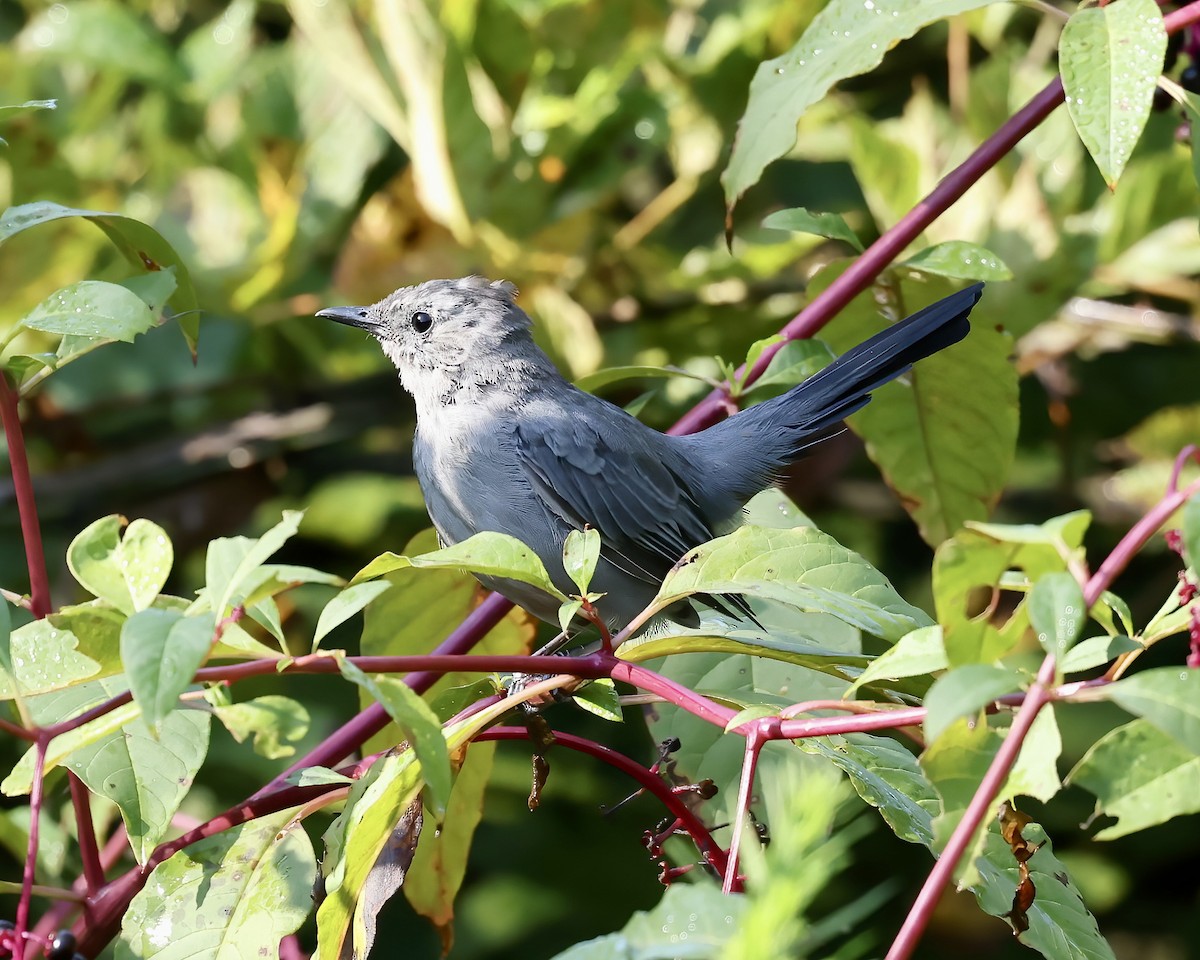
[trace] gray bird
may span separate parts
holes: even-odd
[[[516,289],[509,282],[470,277],[404,286],[371,307],[332,307],[316,314],[365,330],[378,340],[415,402],[418,421],[412,458],[432,522],[444,544],[453,544],[482,531],[500,531],[522,540],[538,554],[556,585],[566,594],[577,592],[561,566],[562,547],[568,532],[590,525],[600,533],[603,547],[591,588],[606,595],[596,605],[612,629],[619,629],[648,605],[668,571],[688,550],[735,526],[748,499],[775,482],[784,468],[822,440],[840,432],[843,419],[869,402],[870,392],[908,370],[913,363],[961,340],[969,330],[968,315],[982,293],[982,283],[959,291],[868,339],[789,391],[692,435],[676,437],[655,431],[616,406],[572,386],[532,340],[530,319],[515,303]],[[547,594],[520,582],[481,576],[481,581],[547,622],[557,623],[558,602]],[[749,612],[739,597],[706,598],[712,607]],[[671,611],[672,618],[695,623],[694,610]]]

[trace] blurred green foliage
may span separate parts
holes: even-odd
[[[847,242],[757,226],[768,211],[798,207],[839,214],[868,243],[1054,75],[1058,18],[1014,5],[992,6],[930,28],[888,53],[879,69],[843,84],[799,119],[797,145],[747,192],[736,213],[733,251],[725,249],[721,175],[757,64],[788,49],[822,5],[814,0],[398,0],[394,2],[97,0],[56,3],[0,2],[0,83],[6,105],[54,98],[58,106],[4,117],[0,207],[42,200],[124,214],[154,225],[187,264],[203,312],[196,364],[172,324],[76,359],[30,397],[24,415],[49,557],[58,564],[75,532],[107,513],[150,518],[169,531],[177,553],[172,583],[200,583],[204,546],[216,536],[265,530],[283,507],[309,507],[299,535],[283,556],[348,575],[427,524],[408,459],[413,414],[374,342],[309,316],[324,304],[369,302],[408,282],[475,271],[516,281],[546,349],[576,378],[610,365],[674,365],[710,378],[794,314],[815,271],[854,252]],[[1164,487],[1174,456],[1200,424],[1195,311],[1200,302],[1197,185],[1176,112],[1154,113],[1114,192],[1107,188],[1060,109],[927,231],[923,244],[971,240],[999,255],[1015,278],[992,284],[974,317],[1011,333],[1021,381],[1020,443],[997,517],[1031,524],[1082,505],[1097,513],[1086,544],[1099,557]],[[577,756],[557,758],[541,809],[529,817],[526,754],[500,748],[456,920],[454,958],[537,956],[621,927],[631,912],[655,904],[657,884],[636,836],[656,814],[646,803],[600,820],[595,805],[618,800],[626,785]],[[1200,859],[1194,816],[1101,845],[1077,834],[1090,800],[1072,788],[1042,820],[1120,956],[1200,957],[1194,878]],[[849,437],[820,451],[787,486],[821,526],[874,562],[915,603],[928,597],[929,550]],[[119,282],[135,273],[98,229],[75,218],[25,231],[0,247],[0,330],[11,327],[57,289],[86,277]],[[813,915],[888,881],[902,891],[856,921],[847,956],[881,950],[930,861],[879,827],[839,854]],[[1023,955],[1002,925],[948,896],[921,951],[925,957]],[[187,803],[193,815],[211,814],[276,769],[214,729],[212,755]],[[1178,562],[1150,549],[1120,583],[1142,621],[1172,586]],[[0,480],[0,584],[23,590],[25,574],[11,483]],[[356,706],[313,678],[289,680],[287,692],[312,705],[311,744]],[[1065,770],[1119,714],[1107,704],[1062,713]],[[708,388],[693,379],[663,381],[641,416],[662,428]],[[331,588],[313,584],[280,603],[286,635],[308,638]],[[437,954],[435,933],[396,900],[380,921],[418,957]],[[23,858],[23,827],[17,814],[3,822],[9,877]],[[76,869],[49,822],[48,875]],[[51,335],[23,330],[8,351],[29,354],[50,348]],[[50,570],[58,605],[82,598],[61,565]],[[619,732],[633,754],[651,755],[644,730]],[[618,403],[640,397],[636,382],[603,388]],[[355,633],[342,626],[326,644],[351,644]],[[54,775],[50,795],[61,804],[66,782]]]

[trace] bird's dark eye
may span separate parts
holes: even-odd
[[[421,311],[413,314],[410,321],[413,328],[416,332],[423,334],[427,332],[431,327],[433,323],[432,317],[426,312]]]

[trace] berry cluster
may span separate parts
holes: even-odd
[[[76,951],[76,938],[69,930],[61,929],[55,933],[45,945],[45,957],[49,960],[88,960],[84,955]],[[15,930],[14,922],[7,920],[0,920],[0,957],[12,955],[17,951],[13,950],[12,937]]]

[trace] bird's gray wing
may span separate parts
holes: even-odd
[[[713,538],[713,532],[684,480],[668,462],[669,458],[646,443],[641,436],[620,434],[622,441],[583,418],[530,420],[517,424],[515,435],[518,457],[534,490],[548,511],[575,530],[588,525],[600,532],[602,557],[631,576],[657,586],[676,562],[691,548]]]

